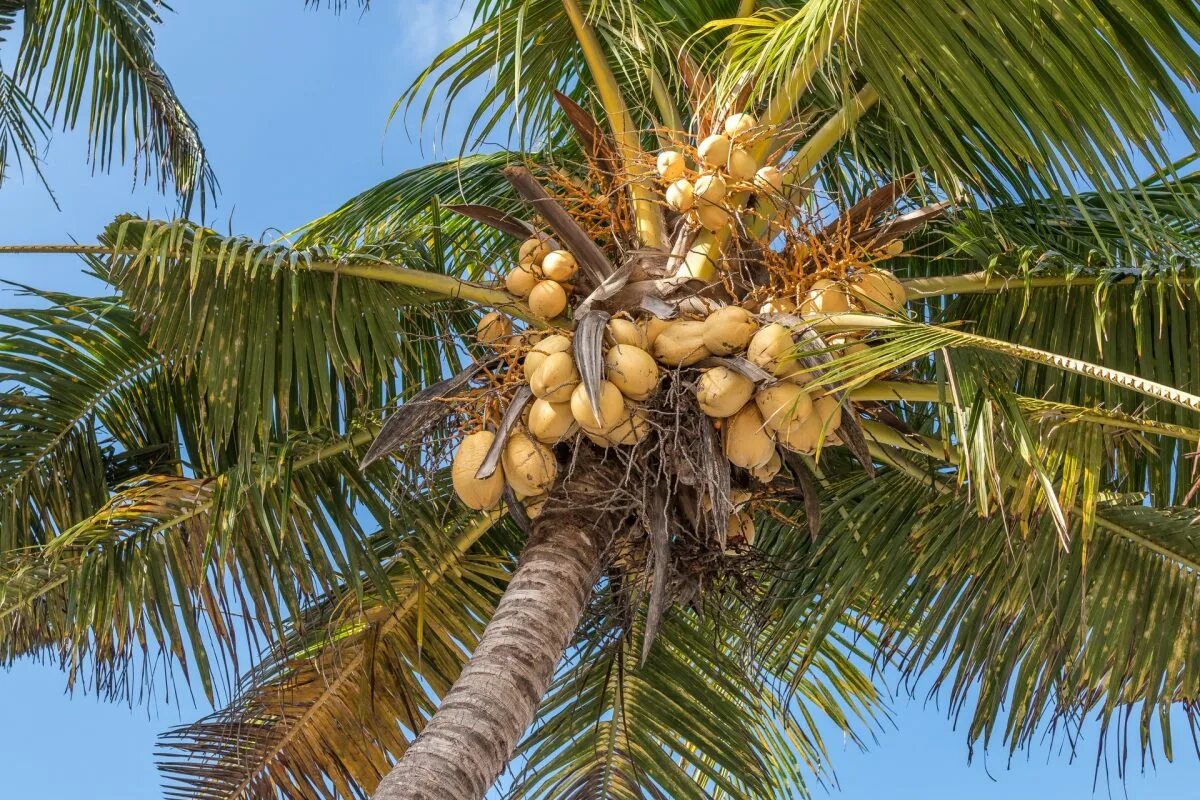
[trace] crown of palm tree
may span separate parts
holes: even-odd
[[[588,589],[551,660],[548,692],[527,691],[538,712],[507,790],[512,797],[791,797],[833,774],[820,730],[827,719],[859,742],[885,711],[869,672],[881,660],[948,693],[951,712],[968,714],[970,742],[1018,750],[1047,729],[1072,733],[1090,716],[1136,751],[1173,753],[1172,708],[1195,725],[1200,552],[1192,455],[1200,441],[1197,176],[1166,152],[1167,126],[1194,143],[1200,127],[1184,93],[1200,80],[1200,8],[1185,0],[947,1],[480,0],[472,32],[442,53],[397,104],[425,115],[489,78],[463,143],[473,148],[505,127],[514,147],[404,172],[277,242],[226,236],[186,220],[116,219],[94,246],[0,248],[78,251],[116,293],[104,299],[40,293],[44,308],[4,311],[0,368],[0,659],[55,658],[71,678],[114,698],[152,692],[162,659],[221,709],[163,737],[160,758],[171,797],[360,797],[378,791],[381,798],[418,796],[401,784],[445,729],[439,703],[493,652],[489,631],[576,504],[618,532],[575,570]],[[541,517],[509,490],[502,506],[473,511],[455,498],[451,455],[461,434],[490,425],[504,437],[520,425],[521,361],[547,324],[572,336],[585,399],[596,403],[606,315],[700,317],[698,300],[755,311],[756,324],[781,323],[796,338],[779,364],[803,364],[808,390],[843,403],[837,438],[801,454],[782,451],[780,476],[761,481],[725,460],[714,426],[689,403],[700,366],[675,364],[646,406],[658,446],[601,447],[584,435],[555,446],[560,479]],[[16,91],[45,77],[73,120],[84,86],[111,104],[93,116],[93,136],[112,130],[120,107],[156,108],[89,85],[89,46],[54,34],[150,3],[23,3],[45,42],[0,90],[0,120],[39,119]],[[711,225],[664,202],[653,155],[667,149],[687,155],[742,110],[756,118],[744,147],[754,164],[780,167],[779,192],[747,179],[720,202],[731,223]],[[547,321],[506,283],[530,234],[554,237],[580,262],[567,314]],[[802,308],[816,279],[842,286],[885,268],[901,279],[904,307]],[[203,150],[147,133],[144,121],[132,127],[185,194],[196,189]],[[752,492],[754,540],[730,549],[727,513],[705,522],[702,506],[734,511],[733,488]],[[600,457],[610,497],[648,489],[615,512],[571,483]],[[483,312],[517,319],[520,338],[499,348],[476,339]],[[681,466],[661,454],[685,449],[710,477],[682,489]],[[766,389],[776,378],[734,352],[723,362]],[[40,123],[11,122],[0,142],[25,142]]]

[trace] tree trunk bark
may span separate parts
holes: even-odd
[[[373,800],[481,800],[507,764],[533,717],[575,630],[601,570],[601,531],[604,514],[554,513],[549,509],[540,517],[509,584],[468,663],[428,724],[376,790]]]

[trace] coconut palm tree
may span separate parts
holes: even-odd
[[[1199,442],[1196,175],[1167,152],[1168,135],[1196,142],[1200,125],[1184,94],[1200,80],[1200,8],[1187,1],[726,0],[482,0],[472,32],[442,53],[400,101],[424,114],[490,77],[464,143],[473,147],[507,130],[514,146],[402,173],[277,242],[223,235],[190,221],[118,218],[93,245],[4,247],[11,254],[78,251],[115,294],[94,299],[42,293],[43,307],[4,312],[0,604],[2,659],[41,655],[99,693],[128,699],[174,690],[165,669],[224,705],[211,716],[162,737],[160,761],[171,797],[481,798],[511,763],[503,791],[514,797],[790,797],[831,774],[821,729],[865,738],[883,709],[869,670],[882,661],[944,693],[974,744],[1019,750],[1047,731],[1073,744],[1085,718],[1116,739],[1119,765],[1132,753],[1174,755],[1172,722],[1191,727],[1200,678],[1194,450]]]

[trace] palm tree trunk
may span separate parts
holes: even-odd
[[[553,513],[548,509],[540,518],[506,591],[471,658],[424,730],[378,787],[373,800],[480,800],[501,773],[529,725],[577,626],[601,569],[601,514]]]

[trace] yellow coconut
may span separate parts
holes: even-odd
[[[624,398],[619,389],[611,381],[600,381],[598,403],[600,414],[598,418],[594,413],[584,386],[580,384],[575,388],[570,398],[570,408],[575,419],[586,432],[601,434],[609,432],[625,419],[628,413]]]
[[[680,213],[686,213],[695,206],[695,189],[692,183],[686,179],[680,179],[670,184],[665,193],[665,199],[669,207]]]
[[[805,315],[833,314],[846,312],[850,310],[850,298],[849,293],[845,285],[839,282],[823,279],[815,282],[810,288],[806,297],[800,307],[801,313]]]
[[[867,312],[895,311],[901,308],[906,300],[906,293],[902,284],[887,270],[869,269],[859,273],[856,280],[849,285],[850,290]]]
[[[562,352],[548,354],[532,376],[530,382],[531,390],[535,396],[552,403],[564,403],[570,399],[580,380],[573,358],[569,353]]]
[[[760,191],[773,194],[778,194],[782,192],[784,180],[783,174],[777,167],[768,165],[761,168],[755,173],[754,180],[755,187]]]
[[[483,316],[477,324],[476,337],[478,342],[486,346],[497,347],[501,342],[506,342],[513,332],[512,323],[508,317],[497,311],[493,311]]]
[[[720,230],[728,226],[732,220],[732,216],[728,210],[719,206],[711,205],[703,205],[693,211],[695,222],[705,229],[712,231]]]
[[[812,413],[813,403],[808,394],[796,384],[789,382],[781,382],[756,393],[755,401],[764,418],[765,423],[770,430],[777,432],[794,421],[804,419]]]
[[[726,367],[720,366],[705,371],[701,376],[697,386],[697,397],[700,408],[707,415],[714,418],[726,418],[734,415],[749,401],[754,392],[754,383],[743,375]]]
[[[744,407],[730,418],[724,428],[724,452],[729,461],[736,466],[748,469],[754,469],[768,463],[775,450],[775,442],[770,432],[765,428],[763,417],[754,403],[747,403]]]
[[[683,155],[676,151],[668,150],[660,153],[657,159],[657,170],[660,177],[667,182],[674,182],[682,177],[686,169],[686,161]]]
[[[666,320],[655,317],[650,317],[642,322],[641,326],[644,332],[646,344],[646,349],[652,350],[654,344],[660,334],[673,324],[671,320]]]
[[[504,475],[502,467],[498,467],[492,475],[485,479],[476,478],[476,473],[495,440],[495,434],[489,431],[480,431],[464,437],[453,460],[451,471],[452,483],[456,493],[465,505],[472,509],[481,510],[493,508],[499,503],[504,490]]]
[[[702,207],[706,204],[719,205],[723,203],[728,193],[728,184],[719,174],[711,173],[700,176],[695,183],[694,190],[697,199]]]
[[[531,291],[528,300],[530,310],[537,316],[544,319],[552,319],[563,313],[567,305],[567,296],[562,284],[552,280],[544,280],[538,282]]]
[[[577,261],[569,251],[563,250],[557,250],[547,254],[541,265],[542,271],[547,278],[562,283],[570,280],[575,274],[577,270]]]
[[[769,299],[760,306],[759,314],[792,314],[796,312],[797,306],[795,302],[789,298],[783,297]]]
[[[798,361],[790,358],[795,345],[789,329],[777,323],[771,323],[758,330],[750,340],[747,350],[747,358],[753,363],[779,377],[785,377],[798,373],[801,368]]]
[[[721,134],[715,134],[704,139],[698,146],[697,151],[700,161],[705,165],[712,168],[724,168],[728,162],[731,148],[731,141],[729,137]]]
[[[643,440],[650,431],[650,424],[642,411],[635,409],[628,409],[624,418],[610,431],[602,435],[612,444],[623,446],[631,446]]]
[[[813,415],[819,419],[826,434],[836,431],[841,426],[842,418],[842,406],[838,399],[830,394],[815,400],[813,404]]]
[[[771,459],[765,464],[750,471],[751,476],[760,483],[765,484],[771,483],[782,469],[782,459],[776,450],[772,455]]]
[[[901,239],[895,239],[886,244],[881,253],[882,257],[891,258],[899,256],[905,251],[905,242]]]
[[[758,328],[758,324],[748,310],[735,306],[728,306],[719,309],[711,314],[704,320],[703,341],[708,350],[717,355],[727,355],[743,351]]]
[[[821,422],[819,416],[811,412],[808,416],[791,420],[788,424],[782,426],[775,436],[781,445],[794,452],[807,453],[814,452],[820,440],[821,432]]]
[[[672,366],[689,366],[711,356],[703,341],[703,331],[704,325],[703,321],[680,320],[670,322],[653,340],[651,351],[655,359],[662,363]]]
[[[751,181],[755,178],[758,166],[751,154],[742,148],[736,146],[731,152],[728,164],[728,174],[737,181]]]
[[[544,511],[549,495],[543,494],[539,496],[528,498],[522,501],[525,509],[526,514],[531,520],[535,519]]]
[[[605,354],[606,376],[626,397],[636,401],[644,401],[652,395],[659,381],[659,369],[653,358],[646,350],[630,345],[615,345]]]
[[[539,340],[525,356],[524,365],[524,376],[527,382],[532,382],[533,376],[549,354],[560,352],[568,352],[571,348],[571,340],[567,337],[560,334],[552,334]]]
[[[533,401],[528,408],[526,424],[534,438],[545,444],[554,444],[572,435],[577,427],[568,402],[560,403],[552,403],[540,398]]]
[[[724,128],[726,135],[732,138],[743,136],[751,131],[757,124],[757,120],[752,114],[746,113],[738,113],[730,116],[724,121]]]
[[[519,429],[510,434],[503,451],[502,460],[504,478],[517,493],[524,495],[536,495],[546,492],[552,485],[557,475],[557,463],[553,454],[546,446],[538,442]]]
[[[511,293],[519,297],[527,297],[539,280],[532,268],[525,266],[518,266],[508,273],[505,279],[506,288]]]
[[[611,345],[628,345],[640,348],[644,350],[648,347],[644,330],[636,323],[630,320],[618,317],[609,320],[607,327],[607,337]]]
[[[732,545],[736,544],[748,547],[753,546],[756,536],[753,514],[747,511],[742,511],[731,514],[727,526],[727,542]]]
[[[545,256],[550,250],[549,246],[545,239],[539,236],[535,236],[529,238],[523,242],[519,250],[519,260],[524,263],[531,263],[540,264]]]

